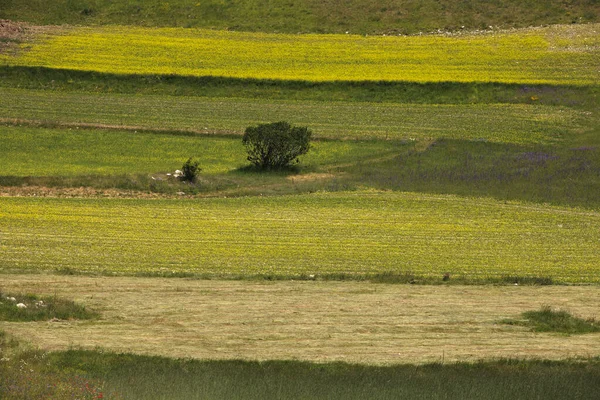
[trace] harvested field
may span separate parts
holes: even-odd
[[[44,349],[91,348],[98,346],[115,351],[208,359],[295,359],[321,362],[342,361],[372,364],[443,362],[497,358],[536,358],[559,359],[600,355],[600,334],[566,336],[547,333],[533,333],[524,328],[500,323],[504,318],[518,318],[521,313],[548,304],[566,309],[583,317],[599,317],[600,299],[597,287],[438,286],[384,285],[353,282],[233,282],[196,280],[36,275],[2,275],[2,288],[7,291],[57,295],[75,300],[102,313],[101,320],[93,322],[62,321],[58,322],[0,323],[0,328]]]

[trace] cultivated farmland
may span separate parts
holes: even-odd
[[[245,127],[267,120],[291,120],[300,125],[309,126],[315,130],[315,137],[325,139],[401,139],[408,140],[446,138],[520,144],[537,144],[550,143],[573,136],[573,134],[589,127],[589,112],[561,106],[550,106],[527,104],[419,105],[413,104],[355,102],[289,101],[228,98],[118,95],[110,94],[88,94],[73,92],[50,93],[46,91],[5,88],[0,103],[0,114],[8,121],[95,126],[129,127],[153,130],[183,130],[201,134],[220,133],[242,134]]]
[[[496,82],[511,83],[536,83],[581,85],[598,83],[600,54],[598,24],[541,28],[479,35],[468,34],[451,37],[440,35],[399,37],[366,37],[354,35],[282,35],[168,28],[152,29],[126,27],[70,28],[51,33],[32,44],[23,44],[20,56],[0,56],[0,61],[8,64],[127,74],[166,74],[288,80],[331,81]]]
[[[251,198],[180,201],[41,199],[0,198],[2,206],[2,265],[5,270],[51,270],[62,269],[92,273],[117,273],[163,275],[182,273],[227,277],[261,275],[300,277],[337,274],[358,275],[389,273],[441,278],[445,272],[468,281],[500,280],[504,277],[546,277],[558,283],[599,283],[599,246],[597,233],[600,229],[600,216],[597,212],[443,196],[361,192],[268,198]],[[35,236],[35,247],[29,245]]]
[[[509,17],[520,5],[505,7],[451,1],[440,11],[427,0],[407,14],[421,16],[419,28],[403,16],[394,27],[388,16],[404,9],[403,0],[382,3],[355,20],[356,2],[347,3],[347,20],[315,22],[315,4],[307,2],[303,17],[282,25],[277,12],[260,22],[249,12],[245,29],[210,30],[238,19],[241,1],[188,6],[177,0],[160,4],[150,1],[132,9],[128,1],[54,2],[43,16],[36,1],[24,0],[19,7],[9,0],[0,17],[20,15],[31,21],[80,21],[80,26],[39,26],[0,20],[0,291],[4,308],[24,309],[9,296],[34,299],[29,294],[56,295],[90,307],[99,319],[87,321],[0,322],[0,397],[73,397],[83,392],[107,398],[149,398],[148,393],[165,393],[156,398],[501,398],[595,398],[598,372],[597,294],[600,281],[600,39],[597,12],[584,4],[545,2],[545,22],[569,20],[573,24],[515,29],[460,29],[492,19],[507,27],[524,25],[540,8],[529,4],[530,16]],[[315,131],[311,151],[288,169],[267,172],[249,166],[240,138],[247,126],[284,120]],[[531,331],[526,314],[543,306],[558,307],[592,327],[592,333],[551,327],[551,333]],[[178,180],[172,173],[193,156],[203,169],[195,183]],[[433,9],[453,30],[419,35]],[[34,341],[42,350],[26,353],[14,339]],[[139,354],[210,359],[190,361],[143,357]],[[297,25],[323,27],[300,35]],[[364,21],[346,34],[345,23]],[[501,356],[521,361],[488,361]],[[533,357],[561,361],[522,361]],[[329,364],[337,361],[375,365]],[[74,345],[89,350],[64,351]],[[425,382],[412,389],[407,382]]]
[[[98,346],[115,351],[133,351],[137,353],[206,359],[296,359],[322,362],[343,361],[374,365],[476,360],[482,358],[539,358],[556,359],[597,353],[599,334],[565,336],[549,334],[535,334],[522,327],[501,324],[503,319],[518,317],[522,310],[538,309],[544,303],[567,309],[583,317],[596,317],[600,301],[596,287],[577,286],[531,287],[499,286],[457,286],[381,285],[358,282],[241,282],[168,279],[23,275],[5,275],[7,289],[70,297],[94,309],[102,310],[104,318],[96,323],[77,321],[53,323],[41,322],[26,324],[6,323],[7,328],[33,340],[46,348],[63,350],[73,345],[89,349]]]

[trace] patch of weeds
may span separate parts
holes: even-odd
[[[417,283],[419,279],[414,274],[410,273],[403,273],[387,272],[376,274],[367,277],[373,283],[401,284],[409,283],[413,284]]]
[[[501,278],[501,282],[504,283],[522,285],[553,285],[553,279],[550,277],[538,277],[516,276],[505,276]]]
[[[63,320],[76,319],[92,319],[100,317],[98,313],[88,309],[69,300],[59,298],[55,296],[38,297],[32,294],[10,294],[0,291],[0,321],[24,322],[57,319]]]
[[[584,319],[574,316],[566,310],[555,310],[548,306],[543,306],[539,311],[529,311],[522,313],[523,320],[513,320],[511,319],[503,320],[502,323],[514,325],[530,327],[533,332],[552,332],[561,333],[569,335],[574,334],[583,334],[587,333],[600,332],[600,322],[593,319]]]
[[[105,399],[104,381],[87,377],[70,371],[51,370],[48,365],[47,354],[36,349],[35,351],[28,351],[12,356],[3,356],[0,360],[0,399],[55,399],[59,400],[74,399]],[[3,346],[0,349],[0,355],[7,348]],[[120,398],[111,394],[110,398]]]
[[[6,333],[6,332],[0,330],[0,353],[6,349],[14,348],[18,347],[18,341],[17,341]]]
[[[58,275],[76,275],[80,273],[76,270],[70,267],[63,267],[55,269],[55,273]]]

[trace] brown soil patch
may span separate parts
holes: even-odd
[[[20,49],[19,44],[32,41],[37,35],[55,33],[64,28],[55,26],[36,26],[21,22],[17,22],[9,20],[0,20],[0,54],[16,54]]]
[[[178,196],[155,193],[143,192],[127,190],[109,189],[99,189],[88,187],[79,187],[75,188],[61,187],[57,188],[40,186],[16,186],[14,187],[0,187],[0,197],[42,197],[65,198],[157,198],[182,197]]]
[[[27,24],[13,22],[9,20],[0,20],[0,54],[5,53],[12,53],[18,49],[18,44],[25,40],[27,28]]]
[[[335,176],[334,174],[328,173],[309,173],[311,174],[295,175],[287,177],[287,181],[288,180],[295,183],[309,182],[314,181],[334,178]]]
[[[25,34],[28,25],[23,23],[19,23],[8,20],[0,20],[0,38],[3,39],[17,40],[22,38]]]
[[[127,131],[131,132],[170,133],[188,135],[209,135],[232,136],[239,137],[242,133],[234,131],[221,129],[205,130],[183,129],[160,128],[136,125],[123,125],[96,123],[74,122],[44,121],[27,119],[7,118],[0,118],[0,124],[15,126],[25,126],[43,128],[73,128]]]

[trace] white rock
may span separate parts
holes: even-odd
[[[16,302],[16,298],[12,297],[6,297],[7,300],[11,301]]]
[[[24,308],[28,308],[26,307],[28,306],[23,303],[18,303],[16,306],[19,308],[23,309]]]

